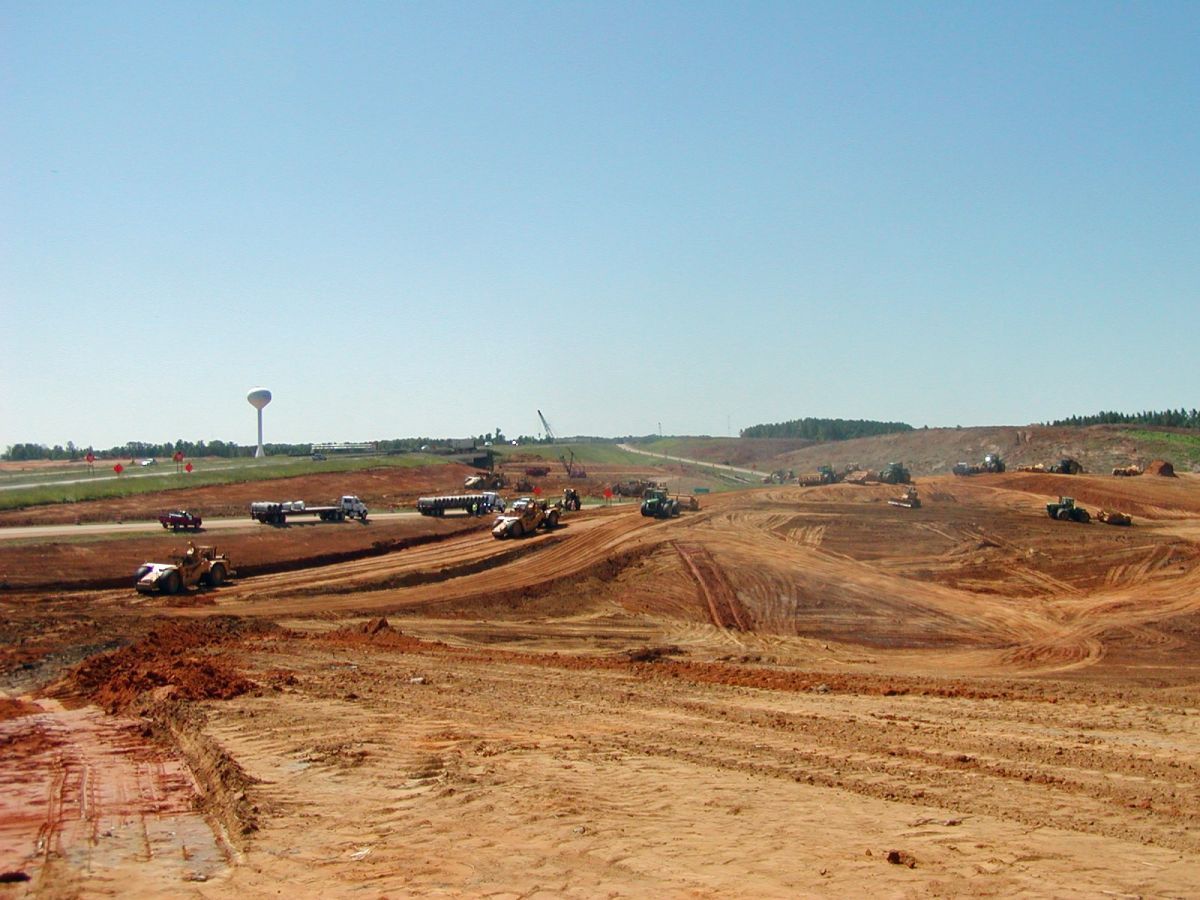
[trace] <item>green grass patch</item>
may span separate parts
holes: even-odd
[[[530,444],[515,447],[510,446],[494,448],[501,463],[511,456],[531,457],[560,465],[559,456],[569,456],[568,449],[574,452],[576,462],[585,466],[590,463],[600,465],[646,465],[648,458],[642,455],[630,453],[621,449],[614,443],[599,443],[584,442],[580,443]]]
[[[1122,431],[1122,435],[1139,441],[1139,455],[1160,457],[1176,464],[1183,460],[1190,464],[1200,462],[1200,434],[1185,434],[1173,432],[1138,430]]]
[[[446,458],[424,454],[403,454],[398,456],[334,458],[319,462],[306,458],[266,458],[261,460],[213,461],[193,461],[194,469],[192,473],[176,474],[173,463],[159,464],[152,475],[140,467],[127,468],[119,477],[113,474],[110,463],[103,466],[97,462],[95,476],[79,473],[75,482],[53,481],[0,490],[0,510],[91,500],[119,498],[206,486],[261,481],[326,473],[354,472],[385,467],[408,468],[446,463]]]

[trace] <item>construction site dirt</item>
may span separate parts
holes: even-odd
[[[0,874],[0,895],[111,896],[132,891],[220,897],[369,892],[378,896],[851,896],[870,889],[897,896],[1195,896],[1200,860],[1200,477],[1122,478],[1015,473],[917,478],[921,507],[894,507],[894,485],[771,486],[704,497],[702,508],[665,521],[640,516],[636,504],[570,513],[553,532],[495,542],[484,519],[448,518],[231,533],[218,541],[240,571],[234,582],[170,597],[134,593],[132,568],[178,535],[0,545]],[[1052,521],[1044,506],[1068,491],[1083,507],[1119,509],[1135,517],[1130,528]]]

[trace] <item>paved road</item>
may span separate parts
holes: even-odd
[[[761,481],[762,475],[756,470],[682,457],[644,450],[625,444],[618,444],[619,448],[629,452],[663,460],[669,460],[694,465],[701,467],[735,473],[751,477],[755,482]]]
[[[156,520],[145,521],[114,523],[100,523],[7,527],[0,528],[0,540],[32,539],[94,535],[146,533],[163,532],[161,524]],[[250,530],[265,527],[247,517],[205,519],[201,535],[215,531]],[[372,514],[367,522],[383,522],[418,516],[416,509],[394,512]],[[302,517],[294,520],[294,526],[327,524],[314,517]],[[194,535],[196,532],[180,531],[178,535]],[[359,523],[346,523],[351,526]]]

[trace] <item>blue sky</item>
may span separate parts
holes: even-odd
[[[0,447],[20,441],[111,445],[128,440],[256,439],[247,389],[267,385],[266,440],[364,440],[405,436],[538,432],[537,408],[564,434],[708,433],[805,416],[888,419],[923,425],[1019,424],[1094,410],[1195,407],[1200,368],[1200,8],[1196,3],[94,3],[0,5]]]

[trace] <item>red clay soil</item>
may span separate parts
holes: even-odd
[[[1156,475],[1166,477],[1177,477],[1172,464],[1164,460],[1154,460],[1145,467],[1145,474],[1150,475]]]
[[[241,578],[376,555],[439,540],[466,531],[485,528],[491,520],[455,516],[443,519],[415,518],[405,521],[330,524],[316,523],[284,529],[261,526],[254,530],[180,535],[166,532],[121,539],[56,541],[38,544],[0,543],[0,591],[99,589],[132,585],[132,574],[143,561],[167,561],[172,553],[185,549],[188,542],[213,545],[228,554]]]
[[[301,499],[311,504],[328,503],[345,494],[358,495],[373,513],[413,508],[419,496],[443,493],[462,493],[465,478],[479,470],[457,464],[410,468],[385,466],[351,473],[325,473],[261,481],[187,488],[126,497],[30,507],[0,512],[0,527],[153,520],[169,509],[187,509],[206,518],[249,516],[249,504],[260,499]],[[663,477],[664,469],[652,467],[588,466],[588,479],[568,479],[556,463],[548,476],[532,480],[546,498],[560,496],[569,485],[588,497],[600,497],[611,482],[651,472],[657,478]],[[513,479],[524,466],[513,466],[506,470]],[[511,487],[502,490],[507,497],[518,493]]]
[[[143,694],[154,690],[161,699],[199,700],[233,698],[256,687],[220,650],[224,645],[273,631],[273,626],[259,622],[248,623],[233,617],[215,617],[207,620],[165,622],[135,643],[111,653],[93,656],[71,670],[57,691],[61,696],[85,698],[111,712],[125,709]]]

